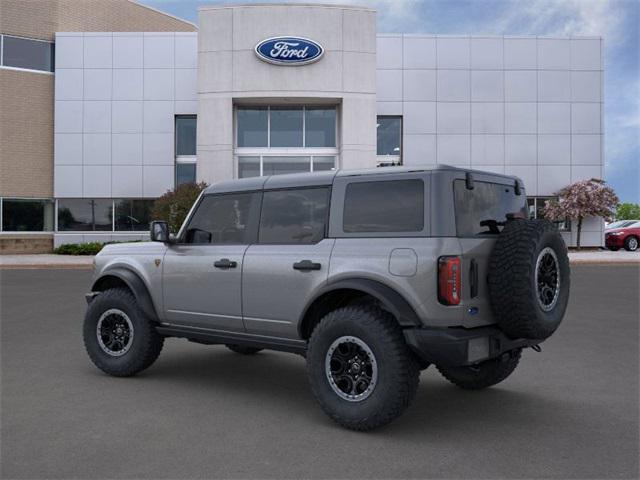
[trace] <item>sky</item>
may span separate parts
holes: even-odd
[[[605,179],[615,190],[622,202],[640,202],[640,1],[636,0],[321,0],[317,3],[332,3],[367,5],[377,9],[377,32],[382,33],[398,33],[524,35],[576,35],[599,36],[604,37],[605,83]],[[197,24],[197,7],[203,5],[237,3],[230,0],[137,0],[144,4]],[[301,3],[295,0],[288,0],[284,3]],[[257,3],[244,0],[238,3]],[[303,3],[316,3],[312,0],[307,0]]]

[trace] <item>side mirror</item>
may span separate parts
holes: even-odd
[[[168,225],[166,221],[152,221],[150,225],[150,237],[151,241],[161,242],[166,243],[170,243],[171,238],[170,237]]]

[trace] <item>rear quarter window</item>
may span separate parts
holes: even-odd
[[[411,179],[407,180],[398,180],[349,183],[346,188],[343,215],[343,232],[348,233],[391,232],[421,232],[424,228],[424,211],[425,207],[424,192],[424,182],[420,179]]]
[[[454,201],[457,236],[464,237],[499,233],[487,225],[481,225],[481,222],[489,222],[494,221],[500,223],[506,221],[508,213],[524,218],[528,218],[527,211],[526,198],[524,194],[516,195],[513,186],[494,183],[475,181],[473,190],[466,189],[466,182],[462,180],[454,180]]]

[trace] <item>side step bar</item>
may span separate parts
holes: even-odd
[[[307,345],[305,341],[273,337],[249,335],[241,333],[190,327],[178,325],[160,324],[156,326],[157,332],[166,337],[170,337],[185,338],[193,342],[211,345],[216,344],[233,344],[251,347],[268,349],[299,354],[305,357]]]

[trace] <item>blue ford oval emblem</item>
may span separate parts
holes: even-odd
[[[322,57],[324,50],[320,44],[312,40],[300,37],[274,37],[263,40],[255,46],[255,51],[258,57],[262,60],[273,64],[282,65],[305,65],[317,61]]]

